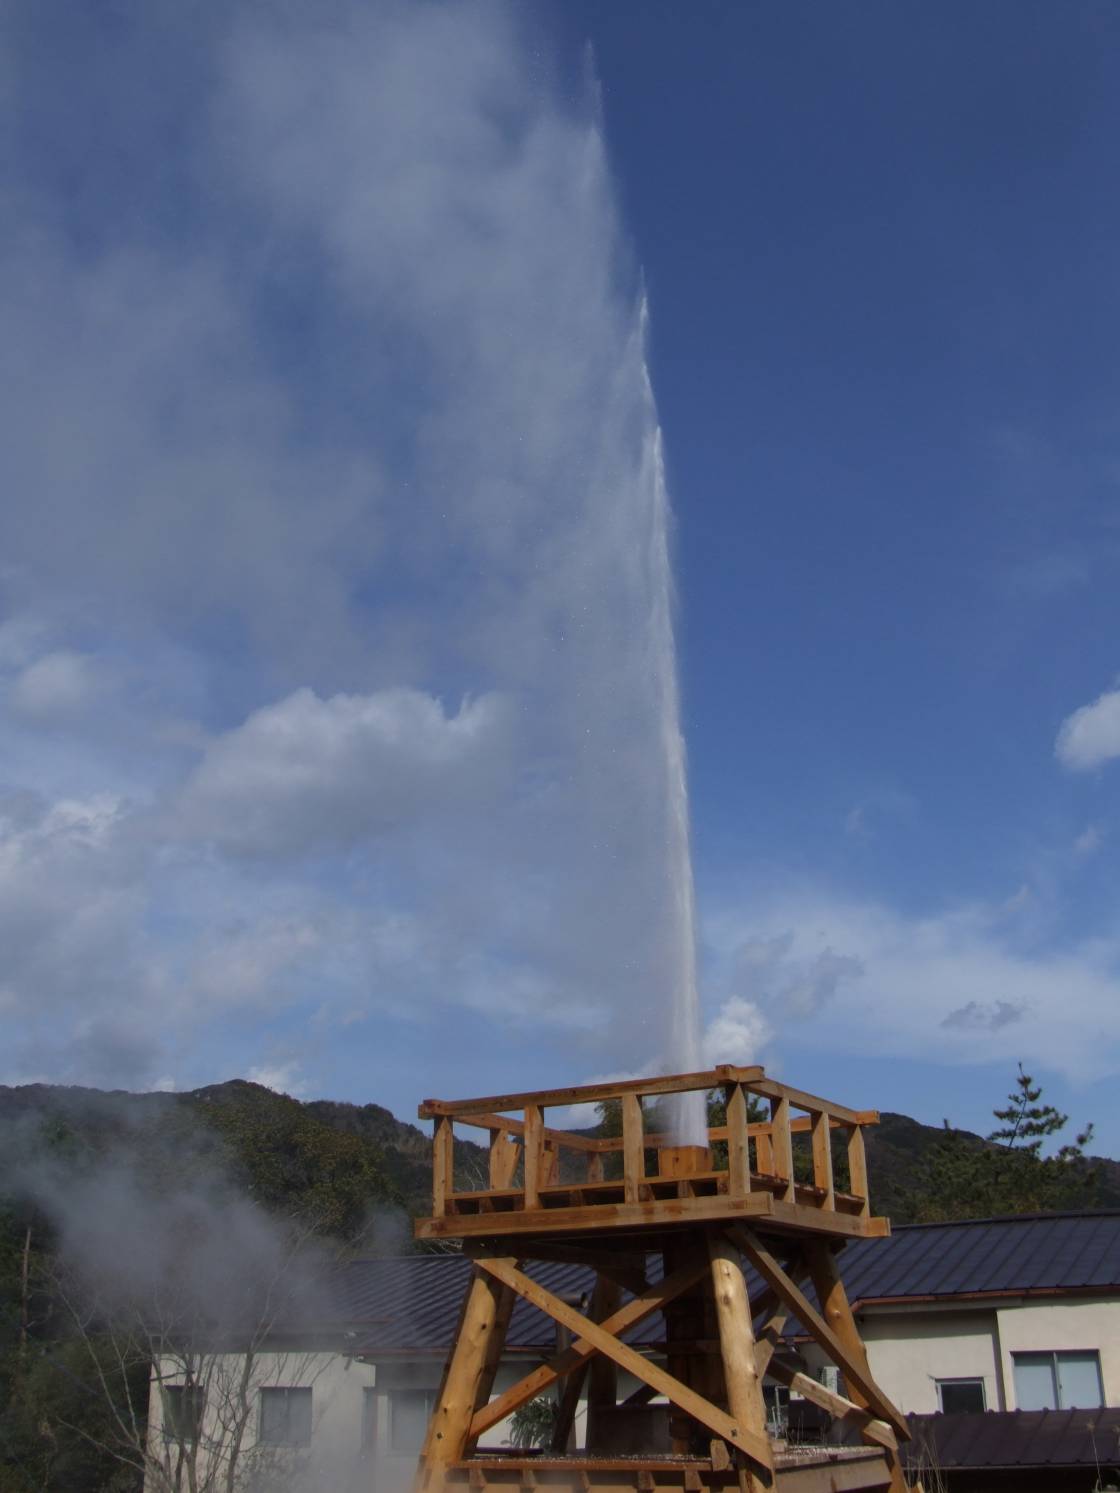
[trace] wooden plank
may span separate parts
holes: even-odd
[[[870,1216],[869,1184],[864,1137],[862,1127],[857,1125],[849,1129],[847,1153],[850,1183],[849,1192],[863,1199],[859,1214],[864,1217]]]
[[[490,1190],[501,1190],[511,1188],[520,1155],[520,1147],[505,1130],[490,1130],[489,1162]]]
[[[751,1230],[743,1225],[732,1225],[728,1235],[742,1250],[758,1273],[779,1296],[841,1370],[849,1387],[849,1394],[855,1389],[867,1400],[867,1408],[874,1409],[882,1419],[887,1420],[902,1438],[909,1439],[909,1429],[905,1418],[872,1379],[861,1341],[857,1352],[848,1333],[841,1337],[818,1311]],[[813,1240],[805,1243],[806,1257],[812,1274],[815,1265],[808,1252],[828,1247]]]
[[[710,1070],[669,1076],[639,1079],[453,1101],[426,1099],[417,1107],[420,1118],[432,1118],[439,1115],[463,1116],[491,1111],[522,1110],[529,1105],[547,1108],[597,1102],[618,1097],[628,1093],[642,1096],[705,1090],[732,1082],[742,1082],[754,1087],[764,1079],[764,1068],[757,1066],[722,1065]],[[838,1114],[844,1113],[837,1105],[832,1110]]]
[[[749,1428],[768,1449],[764,1465],[768,1473],[773,1474],[773,1461],[766,1432],[766,1411],[762,1391],[762,1383],[755,1360],[754,1343],[747,1291],[737,1249],[727,1240],[709,1236],[708,1247],[712,1287],[719,1333],[724,1382],[730,1414],[740,1426]]]
[[[636,1204],[640,1197],[639,1187],[645,1175],[644,1145],[642,1129],[643,1121],[640,1098],[637,1094],[627,1093],[622,1098],[622,1116],[624,1151],[623,1158],[624,1175],[623,1179],[625,1203]]]
[[[733,1196],[743,1196],[750,1191],[749,1149],[747,1116],[748,1112],[747,1094],[741,1083],[725,1088],[727,1120],[728,1170],[728,1191]]]
[[[543,1175],[544,1162],[543,1153],[543,1122],[541,1108],[536,1105],[527,1105],[525,1109],[525,1126],[523,1134],[524,1154],[524,1209],[531,1210],[538,1208],[540,1203],[540,1188],[545,1179]]]
[[[752,1092],[775,1099],[785,1099],[795,1107],[812,1113],[826,1113],[847,1124],[877,1123],[878,1113],[874,1111],[856,1111],[834,1102],[768,1079],[763,1079],[748,1082],[748,1086]],[[874,1119],[867,1118],[873,1114]]]
[[[834,1209],[835,1203],[829,1118],[824,1114],[817,1114],[812,1117],[811,1137],[814,1177],[814,1186],[825,1193],[821,1205],[827,1209]]]
[[[849,1453],[837,1452],[826,1456],[822,1449],[821,1460],[810,1462],[801,1461],[780,1467],[778,1485],[783,1493],[858,1493],[868,1493],[874,1489],[886,1489],[891,1486],[889,1470],[884,1459],[887,1453],[876,1451],[854,1457]]]
[[[430,1218],[413,1221],[416,1238],[487,1238],[500,1232],[503,1236],[533,1235],[654,1226],[670,1228],[711,1220],[731,1222],[751,1218],[765,1219],[767,1228],[799,1233],[806,1231],[839,1239],[881,1237],[889,1233],[889,1221],[776,1201],[769,1192],[757,1186],[748,1196],[738,1199],[723,1195],[664,1199],[632,1204],[609,1203]]]
[[[768,1438],[759,1435],[714,1405],[655,1364],[565,1303],[519,1270],[510,1257],[480,1258],[478,1264],[531,1303],[577,1334],[589,1340],[594,1348],[612,1358],[623,1368],[664,1395],[686,1413],[734,1445],[760,1467],[769,1470],[773,1460]]]
[[[459,1123],[476,1129],[501,1130],[520,1137],[524,1130],[524,1121],[516,1117],[497,1114],[484,1113],[482,1114],[456,1117]],[[594,1153],[601,1149],[601,1142],[595,1138],[581,1136],[551,1127],[545,1126],[543,1132],[545,1140],[569,1150]]]
[[[886,1422],[873,1417],[870,1412],[824,1386],[803,1373],[790,1369],[779,1360],[774,1360],[769,1367],[770,1376],[808,1401],[827,1411],[831,1416],[857,1429],[874,1443],[897,1452],[898,1443],[894,1432]]]
[[[453,1121],[448,1117],[440,1117],[435,1121],[433,1139],[433,1212],[436,1217],[446,1217],[454,1189],[454,1144]]]
[[[771,1099],[771,1143],[774,1169],[784,1183],[783,1201],[794,1202],[793,1158],[790,1130],[790,1112],[788,1099],[783,1094]]]
[[[594,1345],[584,1337],[579,1337],[570,1346],[512,1386],[477,1412],[472,1421],[471,1432],[476,1438],[525,1403],[577,1368],[596,1352]],[[627,1331],[693,1286],[706,1272],[706,1262],[679,1270],[647,1289],[599,1324],[602,1330],[617,1336]]]

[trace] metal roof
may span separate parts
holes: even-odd
[[[901,1448],[904,1463],[914,1472],[936,1467],[942,1470],[1052,1466],[1113,1468],[1120,1457],[1120,1408],[1084,1409],[916,1415],[908,1416],[913,1439]]]
[[[852,1306],[865,1307],[880,1302],[923,1302],[991,1294],[1012,1296],[1037,1292],[1120,1291],[1120,1211],[1101,1213],[1064,1214],[899,1227],[889,1238],[861,1240],[848,1245],[838,1258]],[[340,1274],[336,1322],[356,1332],[359,1353],[445,1353],[451,1343],[470,1269],[469,1261],[459,1255],[416,1255],[401,1258],[351,1261]],[[507,1340],[509,1350],[535,1352],[550,1349],[556,1340],[553,1322],[520,1298],[516,1303]],[[591,1270],[575,1265],[536,1262],[528,1268],[534,1277],[554,1293],[575,1301],[589,1293],[595,1281]],[[654,1315],[628,1337],[636,1345],[655,1342],[664,1335],[660,1317]]]

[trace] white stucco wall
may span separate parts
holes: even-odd
[[[1112,1407],[1120,1405],[1120,1300],[1096,1298],[1081,1300],[1028,1301],[1019,1306],[1002,1308],[997,1314],[999,1343],[1009,1409],[1016,1409],[1011,1357],[1014,1352],[1039,1351],[1098,1350],[1105,1404]]]

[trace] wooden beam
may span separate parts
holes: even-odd
[[[472,1435],[477,1437],[525,1403],[541,1393],[560,1378],[571,1373],[592,1357],[597,1350],[589,1340],[581,1336],[566,1349],[516,1383],[475,1414],[471,1428]],[[680,1294],[695,1285],[706,1271],[706,1264],[696,1264],[673,1273],[624,1305],[599,1325],[602,1331],[618,1336],[661,1309]]]
[[[435,1119],[432,1154],[433,1164],[433,1213],[438,1218],[446,1216],[454,1190],[454,1145],[453,1122],[448,1116]]]
[[[460,1124],[479,1129],[502,1130],[516,1136],[523,1135],[525,1121],[516,1117],[490,1113],[455,1116]],[[580,1135],[551,1127],[544,1127],[543,1133],[546,1140],[568,1150],[595,1153],[601,1149],[601,1141],[595,1138]]]
[[[618,1392],[618,1367],[613,1361],[601,1354],[595,1354],[589,1362],[586,1444],[589,1453],[603,1444],[605,1429],[604,1417],[617,1406]],[[594,1320],[601,1325],[620,1311],[622,1294],[618,1285],[608,1277],[599,1275],[591,1303],[591,1314]]]
[[[857,1111],[817,1096],[768,1079],[763,1079],[749,1081],[748,1086],[752,1092],[778,1099],[784,1098],[795,1107],[813,1113],[826,1113],[847,1124],[876,1123],[879,1114],[874,1111]],[[875,1120],[869,1119],[867,1115],[875,1115]]]
[[[747,1092],[740,1083],[726,1087],[725,1092],[726,1098],[728,1162],[728,1191],[733,1196],[743,1196],[750,1191],[750,1181]]]
[[[622,1096],[624,1195],[626,1204],[637,1204],[640,1200],[640,1184],[645,1174],[645,1159],[643,1135],[643,1121],[640,1097],[634,1093],[628,1093]]]
[[[887,1420],[902,1439],[909,1439],[910,1432],[905,1418],[882,1391],[871,1376],[861,1341],[857,1352],[847,1331],[842,1338],[818,1311],[751,1230],[741,1225],[732,1225],[728,1232],[734,1243],[738,1245],[759,1274],[787,1305],[842,1371],[851,1394],[854,1389],[866,1398],[868,1408],[874,1409],[881,1418]],[[814,1265],[807,1252],[823,1247],[813,1240],[804,1245],[812,1273]]]
[[[460,1329],[448,1368],[444,1386],[430,1425],[422,1458],[422,1481],[439,1470],[461,1460],[474,1441],[472,1422],[480,1387],[493,1356],[491,1339],[502,1320],[503,1284],[491,1274],[476,1268],[472,1276]]]
[[[850,1193],[862,1198],[860,1216],[869,1217],[871,1211],[865,1145],[862,1127],[857,1125],[849,1130],[847,1149]]]
[[[535,1306],[590,1342],[594,1349],[612,1358],[623,1368],[652,1387],[710,1430],[733,1444],[758,1466],[768,1471],[773,1462],[768,1438],[759,1435],[619,1340],[603,1327],[595,1324],[519,1270],[511,1258],[479,1258],[478,1264]]]
[[[432,1118],[439,1115],[463,1116],[491,1111],[522,1110],[528,1105],[543,1107],[563,1107],[621,1097],[627,1093],[643,1096],[711,1089],[730,1082],[744,1082],[755,1088],[764,1078],[764,1068],[757,1066],[722,1065],[710,1070],[676,1075],[631,1080],[453,1101],[426,1099],[417,1107],[420,1118]],[[831,1106],[837,1115],[847,1114],[837,1106]]]
[[[505,1130],[492,1129],[490,1133],[489,1162],[489,1177],[491,1189],[506,1189],[512,1186],[520,1154],[521,1148]]]
[[[783,1180],[782,1200],[793,1203],[795,1196],[792,1147],[790,1129],[790,1111],[788,1099],[783,1095],[771,1098],[771,1146],[774,1171]]]
[[[842,1421],[856,1429],[873,1443],[897,1453],[898,1441],[892,1428],[884,1421],[875,1418],[865,1409],[850,1400],[834,1393],[805,1374],[788,1368],[778,1360],[773,1360],[769,1370],[770,1376],[812,1403],[825,1410],[834,1418]]]
[[[835,1207],[835,1194],[833,1174],[829,1118],[825,1113],[812,1115],[811,1139],[814,1177],[814,1186],[824,1192],[823,1207],[830,1210]]]
[[[544,1181],[543,1132],[543,1122],[541,1108],[536,1105],[527,1105],[525,1109],[525,1126],[523,1134],[524,1154],[524,1209],[532,1211],[540,1206],[540,1188]]]
[[[762,1391],[762,1383],[756,1362],[748,1295],[737,1249],[727,1240],[709,1236],[708,1247],[712,1288],[718,1326],[724,1382],[730,1414],[741,1427],[747,1427],[769,1448],[769,1440],[766,1434],[766,1411]],[[774,1468],[772,1452],[763,1463],[772,1478]]]

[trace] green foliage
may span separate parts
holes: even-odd
[[[556,1421],[557,1404],[554,1399],[542,1396],[529,1401],[514,1412],[511,1418],[509,1442],[516,1449],[525,1449],[536,1447],[545,1448],[550,1444]]]
[[[1099,1200],[1097,1171],[1084,1156],[1083,1149],[1093,1135],[1091,1126],[1050,1156],[1041,1155],[1044,1142],[1062,1131],[1068,1118],[1041,1100],[1041,1089],[1020,1065],[1015,1087],[1005,1108],[992,1111],[1001,1124],[985,1141],[953,1128],[946,1119],[940,1141],[929,1151],[906,1199],[906,1212],[913,1221],[921,1222],[1049,1212],[1094,1206]]]

